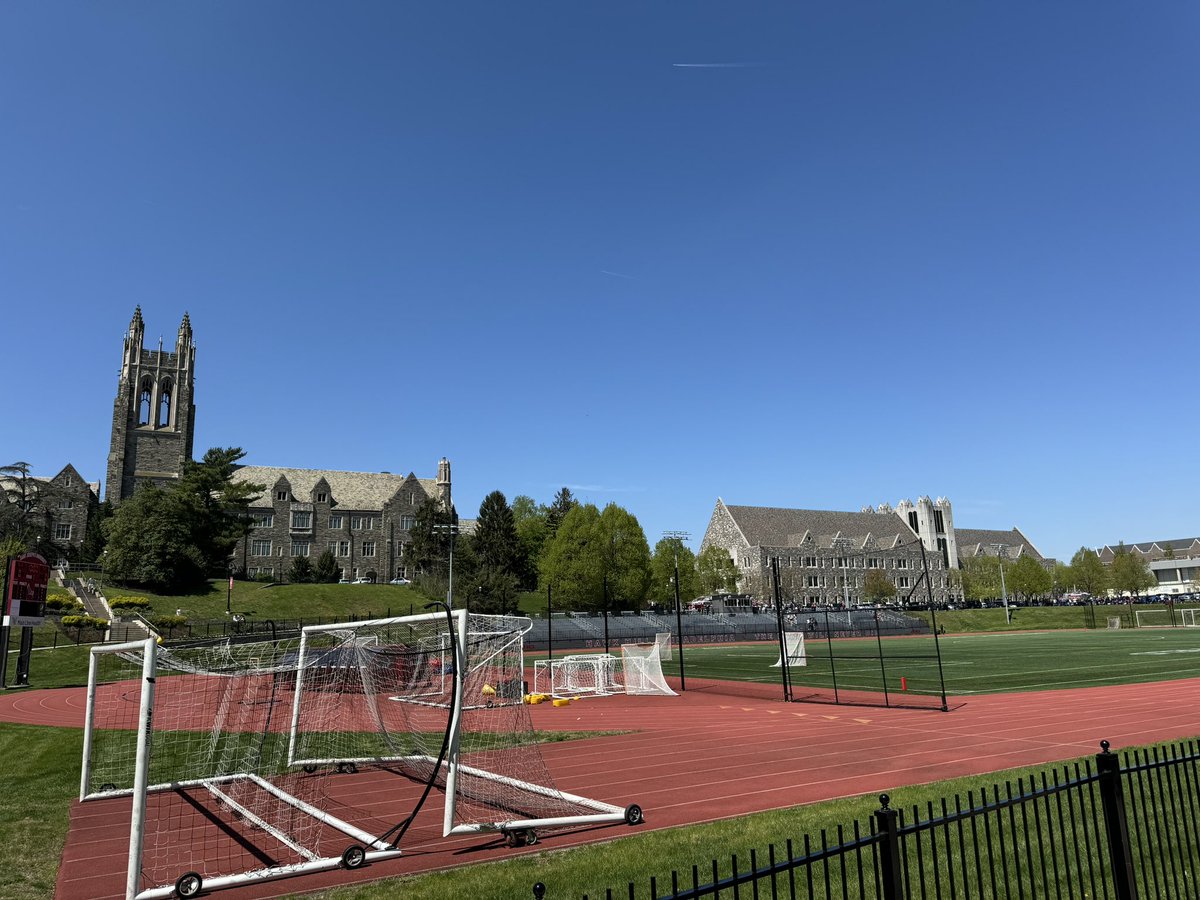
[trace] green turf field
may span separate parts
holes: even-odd
[[[1178,628],[949,635],[939,639],[947,695],[957,696],[1171,680],[1200,676],[1200,628]],[[832,687],[835,673],[839,689],[881,691],[886,678],[888,692],[900,692],[903,677],[909,694],[940,694],[934,639],[930,636],[886,638],[881,643],[885,657],[882,671],[879,659],[880,645],[874,638],[833,640],[832,646],[821,639],[806,642],[807,667],[792,667],[792,683],[797,686]],[[684,647],[687,676],[779,684],[780,670],[771,666],[780,658],[777,644]],[[679,674],[678,659],[663,662],[664,674]]]

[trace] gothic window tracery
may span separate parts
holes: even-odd
[[[172,392],[172,383],[168,380],[162,383],[160,390],[158,409],[158,416],[157,427],[168,427],[170,424]]]
[[[137,425],[150,425],[152,383],[148,377],[141,382]]]

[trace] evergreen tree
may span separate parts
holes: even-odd
[[[569,489],[564,486],[556,494],[547,512],[547,531],[550,538],[554,537],[569,512],[580,505]]]
[[[292,583],[300,584],[305,583],[311,583],[314,579],[314,574],[312,565],[307,557],[299,556],[293,559],[287,573],[287,580]]]
[[[318,583],[337,583],[341,576],[341,568],[338,564],[336,559],[331,551],[327,549],[319,555],[313,573],[313,580]]]
[[[501,491],[494,491],[485,497],[481,505],[472,540],[472,546],[481,572],[487,575],[506,573],[516,577],[525,567],[520,539],[517,532],[513,513]]]

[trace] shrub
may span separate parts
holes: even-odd
[[[85,614],[78,614],[76,615],[66,615],[62,617],[61,624],[67,628],[90,628],[101,631],[107,628],[109,623],[105,620]]]
[[[67,612],[79,609],[82,605],[74,597],[58,594],[47,596],[46,605],[46,610],[53,612]]]
[[[187,616],[183,615],[154,615],[147,620],[157,629],[171,629],[182,625],[187,622]]]
[[[133,609],[146,610],[151,608],[151,603],[147,598],[132,596],[123,596],[115,598],[109,602],[109,606],[115,611],[121,609]]]

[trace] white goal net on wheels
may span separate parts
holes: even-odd
[[[672,660],[672,633],[670,631],[655,634],[655,643],[659,649],[659,660],[668,661]]]
[[[1107,628],[1110,630],[1120,630],[1122,621],[1119,616],[1117,617],[1107,617]]]
[[[632,695],[645,695],[676,696],[676,692],[669,687],[663,675],[661,663],[660,644],[656,643],[647,645],[633,644],[622,645],[622,667],[625,693]]]
[[[299,636],[278,640],[165,648],[151,640],[92,648],[80,799],[131,798],[133,811],[126,896],[128,900],[197,895],[200,891],[341,866],[348,867],[399,855],[402,837],[431,790],[443,800],[443,835],[495,831],[529,840],[537,829],[579,824],[641,821],[640,807],[623,808],[557,791],[542,758],[523,698],[523,639],[528,619],[468,615],[460,611],[305,628]],[[371,832],[341,818],[355,818],[356,790],[367,807],[389,800],[388,814],[364,814],[375,826]]]
[[[784,632],[784,650],[779,659],[772,667],[781,667],[785,664],[790,667],[807,666],[807,659],[803,632]]]

